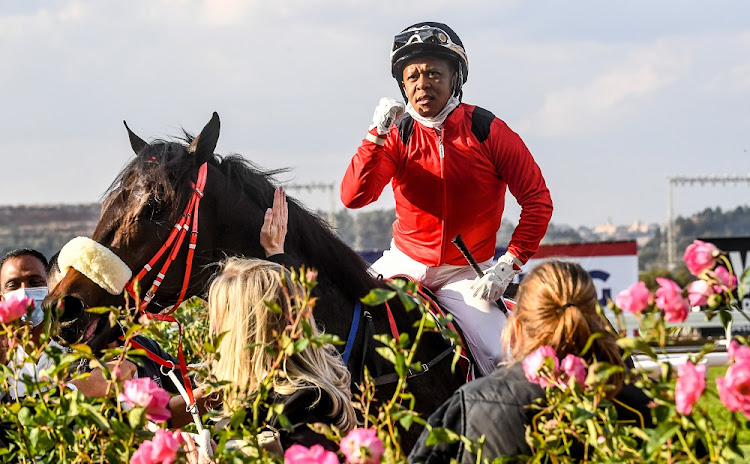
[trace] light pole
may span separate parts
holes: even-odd
[[[675,246],[673,218],[673,186],[679,186],[686,185],[693,186],[695,183],[701,186],[710,185],[719,185],[723,186],[731,184],[735,186],[744,183],[750,185],[750,175],[711,175],[709,176],[681,176],[667,177],[668,187],[668,212],[667,235],[667,266],[669,270],[673,270],[675,266],[674,262]]]
[[[295,190],[306,190],[309,194],[314,190],[328,191],[329,195],[329,208],[327,217],[327,221],[332,228],[336,229],[335,202],[335,191],[336,183],[312,182],[313,183],[300,184],[292,183],[284,185],[284,189]]]

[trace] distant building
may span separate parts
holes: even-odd
[[[639,246],[643,245],[654,236],[659,229],[659,225],[655,223],[649,224],[636,220],[632,225],[615,225],[609,218],[605,224],[596,226],[591,231],[593,236],[599,241],[612,241],[635,240]]]

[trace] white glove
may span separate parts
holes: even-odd
[[[486,271],[483,277],[477,277],[471,287],[474,291],[474,296],[489,301],[496,301],[501,297],[515,276],[521,272],[521,267],[523,264],[517,257],[507,252],[498,259],[497,263]]]
[[[369,129],[376,128],[379,135],[384,135],[388,133],[390,128],[403,114],[405,110],[405,106],[400,102],[393,98],[389,97],[380,98],[380,101],[374,112],[373,119],[373,124]]]

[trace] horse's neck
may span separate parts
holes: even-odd
[[[324,246],[302,243],[289,248],[289,253],[293,255],[305,266],[316,269],[320,277],[319,282],[334,286],[348,300],[352,302],[360,298],[370,290],[376,286],[376,280],[369,275],[366,267],[362,262],[361,258],[342,243],[329,243]],[[316,246],[320,248],[310,248]]]

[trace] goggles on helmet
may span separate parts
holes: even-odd
[[[400,80],[397,69],[397,63],[410,55],[410,49],[414,46],[415,52],[425,47],[430,50],[422,50],[425,51],[437,51],[442,49],[444,53],[452,56],[459,60],[460,67],[463,67],[461,74],[465,83],[468,72],[468,59],[465,51],[462,45],[454,43],[447,32],[441,28],[425,25],[421,27],[410,29],[399,34],[394,37],[392,50],[390,55],[392,68],[392,73],[397,80]]]
[[[441,29],[428,26],[424,26],[420,28],[406,31],[399,34],[394,37],[393,47],[392,51],[395,51],[407,45],[415,43],[421,43],[439,45],[455,45],[450,39],[447,33]]]

